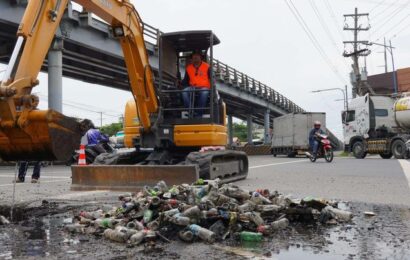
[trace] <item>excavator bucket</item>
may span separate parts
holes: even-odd
[[[81,191],[88,190],[103,190],[126,191],[136,191],[140,190],[146,185],[153,186],[161,180],[165,181],[168,185],[177,185],[185,183],[194,183],[199,177],[199,170],[197,165],[90,165],[88,166],[72,166],[72,181],[71,190]]]
[[[35,161],[64,161],[68,159],[75,149],[78,149],[84,131],[81,125],[75,118],[67,117],[53,110],[33,110],[28,113],[25,123],[23,127],[3,125],[0,128],[0,155],[3,160],[10,161],[30,160]]]

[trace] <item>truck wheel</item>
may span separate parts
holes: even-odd
[[[363,159],[365,158],[367,153],[365,151],[365,147],[363,142],[359,141],[358,141],[354,143],[352,149],[353,154],[356,159]]]
[[[394,155],[391,153],[380,153],[381,158],[385,159],[389,159]]]
[[[291,152],[288,154],[288,158],[295,158],[296,156],[296,152]]]
[[[398,159],[404,159],[406,155],[406,145],[402,140],[398,139],[399,140],[395,140],[392,145],[392,152],[395,158]]]

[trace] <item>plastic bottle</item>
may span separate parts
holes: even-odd
[[[118,222],[117,220],[109,218],[105,218],[103,219],[96,219],[94,222],[96,227],[109,228],[113,228]]]
[[[240,231],[240,239],[243,241],[258,242],[262,241],[263,237],[261,233],[250,232],[246,231],[242,231],[241,233]]]
[[[182,241],[187,242],[192,242],[194,238],[194,236],[192,232],[193,231],[185,230],[180,230],[182,231],[178,232],[178,236]]]
[[[269,225],[261,225],[257,227],[257,229],[258,233],[262,233],[264,235],[268,235],[272,234],[273,231],[271,226]]]
[[[151,198],[151,206],[155,207],[155,208],[159,206],[161,202],[161,199],[159,197],[155,196]]]
[[[127,228],[134,229],[139,231],[144,229],[144,228],[143,224],[138,221],[131,221],[133,222],[128,222],[126,226]]]
[[[203,228],[195,224],[191,224],[189,227],[189,230],[196,236],[209,243],[211,243],[215,242],[216,237],[215,233],[205,228]]]
[[[144,211],[143,218],[143,222],[145,223],[149,223],[152,219],[153,215],[153,211],[149,209],[147,209]]]
[[[267,204],[271,204],[272,202],[268,199],[263,196],[259,193],[257,192],[253,192],[252,197],[249,199],[253,202],[258,205],[265,204],[263,203]]]
[[[169,210],[162,212],[162,214],[166,217],[171,217],[175,215],[176,214],[180,213],[179,209],[177,208]]]
[[[147,224],[147,228],[149,228],[149,229],[154,231],[158,230],[160,225],[159,222],[154,220],[155,221],[152,221]]]
[[[171,218],[171,222],[177,225],[181,226],[185,226],[189,225],[191,221],[190,222],[190,218],[186,217],[179,213],[180,214],[176,214]]]
[[[252,211],[254,210],[256,205],[255,204],[255,203],[249,200],[247,201],[241,205],[238,206],[238,207],[239,212],[247,212]]]
[[[143,231],[139,231],[130,237],[130,241],[131,243],[136,245],[140,244],[143,240],[146,234],[147,233]]]
[[[104,237],[113,241],[120,242],[120,243],[124,243],[126,242],[128,237],[126,233],[111,229],[106,229],[104,232]]]
[[[194,206],[189,208],[184,211],[183,211],[182,215],[190,218],[198,218],[200,215],[201,211],[198,206]]]
[[[270,212],[274,212],[276,213],[280,211],[281,209],[281,207],[277,205],[270,204],[268,205],[257,205],[256,208],[257,211],[266,213]]]
[[[351,212],[347,211],[332,207],[333,206],[327,206],[321,211],[324,212],[331,212],[329,213],[333,216],[332,217],[340,221],[345,222],[349,221],[352,219],[353,215]]]
[[[138,232],[138,231],[134,229],[130,229],[122,226],[118,226],[114,229],[117,231],[122,232],[127,234],[127,239],[131,236]]]
[[[80,212],[79,216],[84,217],[84,218],[94,220],[101,217],[103,215],[103,211],[101,210],[97,210],[92,212],[82,211]]]
[[[264,221],[260,215],[256,212],[247,212],[239,215],[240,220],[246,222],[246,221],[250,221],[254,222],[257,226],[265,224],[264,223]]]
[[[251,196],[249,192],[240,188],[237,186],[230,184],[226,184],[219,190],[221,191],[226,195],[230,197],[238,199],[245,200],[249,199]]]
[[[272,222],[271,225],[272,230],[276,231],[277,230],[285,229],[289,224],[289,220],[285,218],[282,218],[282,219]]]

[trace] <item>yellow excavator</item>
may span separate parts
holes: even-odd
[[[203,149],[203,147],[226,147],[227,135],[225,105],[219,97],[215,86],[213,72],[211,72],[211,85],[208,106],[204,108],[184,108],[182,103],[180,83],[182,69],[189,61],[190,52],[201,50],[212,68],[213,60],[213,46],[219,43],[219,39],[210,31],[191,31],[162,34],[159,39],[159,69],[155,71],[151,69],[145,45],[141,20],[134,6],[127,0],[73,0],[89,12],[93,13],[111,25],[113,37],[119,40],[122,48],[132,94],[134,100],[127,103],[125,118],[134,122],[130,128],[125,128],[127,139],[136,148],[135,155],[139,158],[135,165],[93,165],[72,167],[72,189],[113,189],[126,190],[163,180],[171,184],[193,181],[199,178],[213,179],[218,177],[227,182],[246,178],[248,170],[248,160],[245,153],[227,150]],[[37,110],[38,98],[30,92],[38,83],[37,77],[69,0],[40,0],[29,1],[17,33],[17,41],[6,71],[0,85],[0,155],[5,160],[65,160],[78,148],[81,137],[90,126],[85,121],[81,122],[52,110]],[[199,90],[192,90],[189,95],[194,105]],[[205,111],[203,117],[195,117],[196,109]]]

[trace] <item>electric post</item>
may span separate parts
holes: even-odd
[[[345,46],[344,57],[351,57],[353,61],[352,68],[353,69],[351,81],[353,86],[352,93],[353,99],[357,95],[361,96],[365,94],[367,89],[373,94],[375,94],[367,82],[367,78],[366,71],[364,71],[362,76],[360,69],[359,60],[360,56],[366,57],[372,52],[366,48],[361,48],[361,45],[368,45],[370,41],[359,41],[359,33],[362,31],[367,31],[370,29],[370,25],[363,27],[359,22],[360,18],[364,17],[368,18],[369,14],[367,13],[358,13],[358,9],[356,7],[354,14],[344,14],[346,25],[345,23],[344,30],[347,31],[353,31],[354,35],[354,41],[344,41]],[[349,18],[353,19],[354,23],[353,27],[349,27],[346,21]],[[353,45],[353,51],[349,53],[346,49],[346,45]]]

